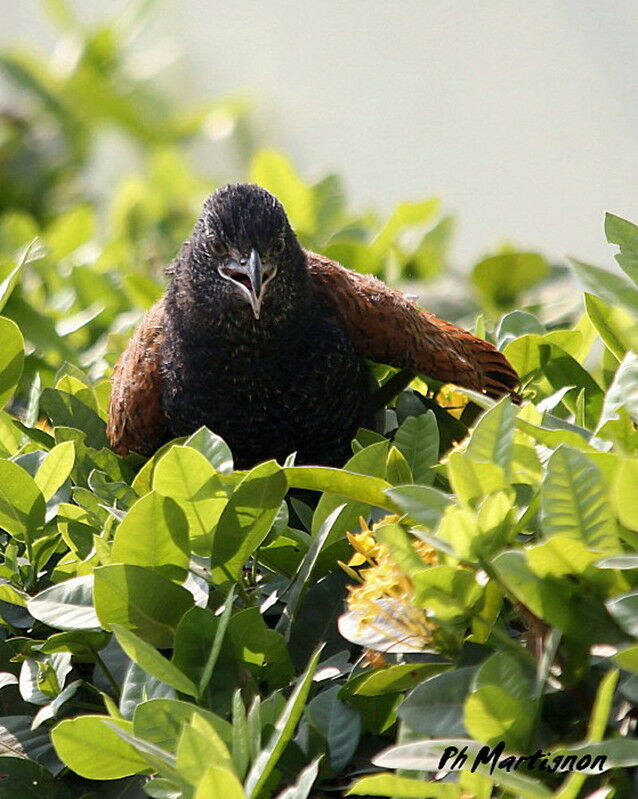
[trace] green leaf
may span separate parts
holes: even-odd
[[[181,692],[197,698],[199,693],[196,685],[178,668],[170,661],[165,658],[152,646],[127,629],[117,624],[111,623],[111,628],[114,632],[118,642],[122,648],[131,659],[151,675]]]
[[[245,781],[245,790],[252,799],[258,796],[266,784],[286,745],[291,739],[298,722],[303,712],[310,689],[314,673],[321,654],[321,648],[314,653],[305,672],[299,679],[275,725],[267,744],[260,752],[253,765]]]
[[[237,663],[243,665],[260,683],[263,679],[272,689],[286,686],[294,676],[294,671],[283,636],[266,625],[258,608],[247,608],[234,615],[229,621],[228,632]]]
[[[409,693],[398,711],[399,718],[415,733],[433,738],[462,736],[466,734],[463,719],[463,706],[476,672],[475,668],[461,667],[448,672],[441,673],[427,679]]]
[[[110,629],[112,624],[119,624],[158,648],[172,647],[176,628],[181,617],[193,604],[193,598],[190,592],[148,568],[132,565],[111,564],[95,568],[94,601],[97,615],[104,629]]]
[[[211,464],[215,470],[224,474],[232,473],[233,469],[233,457],[230,449],[224,440],[218,435],[212,432],[206,427],[201,427],[184,442],[184,446],[190,447],[202,453]]]
[[[358,712],[340,700],[339,693],[341,689],[339,685],[334,685],[316,696],[309,704],[306,711],[311,721],[326,740],[331,764],[334,773],[339,774],[345,767],[355,752],[358,745],[361,733],[361,719]]]
[[[620,547],[618,536],[604,484],[599,469],[585,454],[562,444],[552,455],[548,463],[546,476],[541,487],[541,514],[543,530],[546,536],[561,534],[582,540],[590,547],[604,552],[617,553]]]
[[[43,390],[40,399],[40,406],[49,418],[54,426],[70,427],[82,431],[86,436],[86,443],[93,448],[99,449],[107,446],[106,435],[106,424],[95,411],[83,402],[76,396],[67,392],[48,387]]]
[[[483,414],[474,428],[466,449],[466,456],[477,463],[494,463],[500,466],[505,474],[509,474],[513,452],[515,422],[517,411],[508,396],[504,398]]]
[[[298,234],[305,235],[315,232],[316,224],[315,198],[312,189],[303,182],[293,168],[290,162],[282,155],[272,150],[262,149],[254,157],[250,166],[249,177],[251,181],[263,187],[279,198],[285,208],[291,223]]]
[[[246,794],[243,789],[241,783],[235,774],[228,770],[220,767],[213,766],[206,769],[197,784],[193,799],[246,799]]]
[[[215,731],[202,716],[194,715],[189,724],[184,726],[177,745],[176,756],[176,764],[180,777],[184,778],[190,785],[196,785],[208,767],[217,767],[229,773],[234,773],[232,759],[227,747]]]
[[[452,452],[447,459],[448,476],[453,489],[462,504],[474,508],[483,498],[500,491],[507,490],[509,485],[503,470],[497,463],[491,462],[476,463],[466,453]]]
[[[12,535],[20,540],[24,540],[27,536],[31,537],[44,524],[45,506],[45,500],[37,484],[27,472],[15,463],[4,459],[0,459],[0,526]]]
[[[91,715],[62,720],[51,732],[52,741],[58,755],[68,767],[81,776],[90,779],[116,779],[145,771],[149,768],[146,762],[129,743],[122,740],[105,722],[110,722],[125,730],[133,729],[131,723],[123,720],[115,720],[107,716]]]
[[[451,504],[451,497],[436,489],[429,486],[415,485],[406,485],[387,489],[386,493],[396,508],[406,514],[416,522],[422,524],[431,529],[435,528],[438,524],[446,507]]]
[[[305,467],[286,467],[284,471],[290,488],[299,488],[335,494],[343,498],[356,500],[368,504],[392,510],[384,491],[391,487],[389,483],[381,478],[368,476],[330,467]]]
[[[152,491],[141,498],[132,506],[118,527],[114,539],[111,554],[111,561],[149,567],[166,577],[182,583],[187,574],[190,555],[188,531],[188,522],[182,509],[174,500]]]
[[[638,417],[638,355],[630,351],[624,357],[615,374],[611,385],[606,393],[596,432],[600,432],[607,422],[618,419],[618,410],[624,407],[633,418]]]
[[[616,514],[622,525],[638,532],[638,493],[635,488],[638,484],[638,461],[626,459],[622,461],[616,474],[612,489],[612,499]]]
[[[198,554],[209,555],[213,533],[228,501],[227,493],[216,471],[204,455],[191,447],[183,446],[172,446],[158,461],[153,474],[153,487],[155,491],[178,502],[186,514],[188,520],[191,545]]]
[[[230,724],[220,717],[203,708],[197,706],[190,701],[184,701],[167,698],[154,698],[143,702],[136,707],[133,720],[133,727],[135,735],[156,745],[165,751],[174,752],[183,728],[186,723],[190,723],[194,715],[200,715],[213,728],[225,743],[230,743],[232,736],[232,729]]]
[[[69,441],[57,445],[50,451],[39,466],[34,478],[46,501],[51,499],[58,490],[69,477],[75,462],[75,448],[73,442]]]
[[[635,317],[618,305],[609,305],[599,298],[589,293],[585,293],[585,307],[588,316],[605,345],[618,361],[622,360],[630,348],[636,349],[638,342],[638,323]]]
[[[314,760],[305,768],[300,772],[296,783],[283,791],[277,795],[276,799],[306,799],[310,794],[311,789],[317,777],[319,767],[320,757]]]
[[[627,275],[634,283],[638,285],[638,227],[632,223],[608,212],[605,216],[605,232],[608,242],[619,246],[620,252],[614,256],[619,265]]]
[[[100,623],[93,606],[93,575],[86,575],[72,578],[47,588],[28,600],[27,607],[33,617],[56,629],[65,630],[94,630],[100,628]]]
[[[220,616],[216,616],[207,608],[192,607],[182,618],[177,628],[174,647],[173,662],[199,685],[199,694],[203,695],[209,683],[218,659],[233,607],[234,594],[232,588],[226,599],[224,609]]]
[[[545,259],[537,253],[514,252],[489,257],[479,262],[474,268],[471,276],[471,280],[483,300],[488,306],[503,310],[509,310],[517,301],[520,294],[542,280],[548,273],[549,267]]]
[[[0,408],[2,408],[12,396],[22,374],[24,362],[24,339],[16,323],[4,317],[0,317]]]
[[[634,591],[613,598],[608,600],[605,604],[609,612],[621,628],[634,638],[638,638],[638,591]]]
[[[25,249],[14,265],[10,261],[3,270],[0,276],[0,311],[3,309],[20,277],[25,264],[34,259],[33,254],[37,240],[33,240]]]
[[[274,522],[288,487],[285,473],[273,460],[254,467],[242,480],[236,488],[221,515],[213,538],[211,560],[211,572],[213,580],[220,585],[238,580],[246,561],[259,545],[264,541]]]
[[[456,785],[426,782],[420,779],[415,779],[396,775],[389,772],[376,774],[360,778],[347,789],[344,796],[361,796],[404,797],[408,799],[458,799],[461,795],[460,788]]]
[[[417,225],[422,225],[432,220],[438,212],[440,205],[438,198],[431,198],[418,202],[403,202],[398,204],[385,224],[370,245],[374,253],[383,254],[396,240],[399,234],[407,228]]]
[[[417,416],[408,416],[396,431],[394,438],[394,445],[402,452],[410,467],[415,483],[431,485],[434,475],[430,468],[437,463],[439,452],[439,434],[434,413],[429,410],[424,414]]]
[[[624,279],[608,270],[602,269],[586,264],[575,259],[570,259],[571,264],[578,276],[593,293],[601,297],[607,302],[613,305],[621,304],[634,314],[638,314],[638,290]]]

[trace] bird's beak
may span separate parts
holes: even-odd
[[[239,260],[232,259],[218,269],[222,277],[233,282],[239,288],[244,299],[248,301],[252,309],[255,319],[259,319],[266,285],[276,272],[276,268],[272,267],[266,271],[257,250],[252,248],[247,259],[243,258]]]
[[[263,297],[264,281],[263,267],[261,259],[256,249],[252,248],[250,252],[247,264],[247,274],[249,278],[251,286],[250,295],[250,303],[255,319],[259,319]]]

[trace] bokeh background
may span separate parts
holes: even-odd
[[[634,219],[638,164],[638,103],[636,97],[638,6],[630,0],[601,4],[592,0],[492,0],[488,3],[423,0],[337,2],[170,0],[138,4],[108,0],[74,0],[67,5],[89,26],[114,25],[125,32],[125,74],[164,96],[172,112],[228,97],[241,113],[239,120],[220,106],[189,144],[198,176],[220,179],[241,179],[251,150],[266,143],[284,151],[304,177],[318,180],[328,173],[339,173],[352,207],[387,212],[400,200],[438,195],[457,220],[450,250],[451,260],[461,268],[507,241],[524,249],[537,248],[555,262],[571,255],[606,266],[613,264],[602,230],[604,210]],[[70,36],[74,25],[61,1],[3,0],[0,48],[37,50],[53,72],[68,70],[79,53]],[[118,178],[136,168],[142,156],[116,125],[104,124],[92,144],[83,175],[98,194],[112,192]],[[24,90],[4,72],[1,87],[6,102],[20,111],[27,101]]]

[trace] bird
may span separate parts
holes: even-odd
[[[189,435],[204,425],[224,439],[233,451],[235,467],[246,469],[271,458],[283,462],[294,452],[297,464],[342,466],[352,452],[351,443],[360,427],[372,425],[370,360],[497,397],[508,394],[517,399],[518,376],[503,354],[490,343],[422,309],[404,295],[373,276],[355,272],[330,259],[303,249],[278,198],[254,183],[223,186],[208,197],[191,235],[167,269],[169,283],[163,297],[148,311],[113,370],[107,429],[108,444],[120,456],[135,452],[148,457],[170,439]]]

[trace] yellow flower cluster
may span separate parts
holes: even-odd
[[[386,516],[370,528],[364,520],[360,519],[361,533],[347,533],[347,539],[356,551],[344,569],[359,580],[359,585],[350,587],[347,601],[348,609],[358,618],[359,628],[368,627],[376,630],[385,638],[393,639],[398,645],[402,641],[409,642],[411,649],[424,649],[431,644],[436,625],[428,619],[423,609],[416,607],[414,587],[409,577],[399,569],[386,546],[375,539],[375,532],[380,528],[399,521],[399,516]],[[430,545],[415,539],[411,544],[426,566],[437,564],[437,552]],[[356,573],[353,568],[367,563],[368,567]]]

